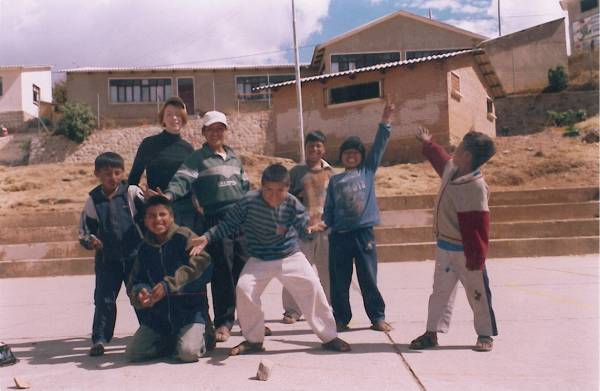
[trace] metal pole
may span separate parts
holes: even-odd
[[[501,22],[500,5],[500,0],[498,0],[498,32],[500,37],[502,35],[501,30]]]
[[[295,57],[295,65],[296,87],[297,102],[298,114],[299,125],[300,147],[300,161],[305,161],[304,137],[303,118],[302,100],[301,89],[301,83],[299,61],[299,53],[297,44],[296,29],[296,18],[295,11],[294,0],[292,0],[293,33],[293,38]]]

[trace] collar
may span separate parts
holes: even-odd
[[[481,173],[480,169],[476,169],[476,170],[457,178],[451,180],[450,183],[455,184],[462,184],[473,181],[482,177],[482,173]],[[452,163],[453,164],[451,177],[452,177],[458,168]]]
[[[327,160],[321,159],[320,164],[321,164],[321,168],[324,169],[330,170],[332,169],[331,165],[326,161]],[[312,170],[308,165],[304,159],[303,161],[298,164],[303,165]]]
[[[204,157],[219,156],[221,156],[220,155],[211,149],[206,142],[202,145],[202,146],[201,150]],[[225,145],[223,147],[227,155],[226,159],[225,160],[232,158],[237,157],[234,152],[229,146]]]
[[[166,241],[159,243],[158,242],[154,234],[152,234],[148,229],[146,232],[144,238],[145,242],[151,246],[157,248],[161,247],[164,243],[168,242],[173,236],[175,234],[179,227],[177,224],[173,223],[169,229],[167,233]]]

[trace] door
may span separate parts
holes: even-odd
[[[195,105],[194,92],[194,79],[190,77],[191,78],[177,78],[177,88],[178,96],[182,99],[186,106],[187,114],[193,114],[195,110],[194,109]]]

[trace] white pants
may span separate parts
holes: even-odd
[[[300,248],[317,273],[326,296],[328,302],[330,303],[330,280],[328,260],[329,254],[329,246],[328,233],[324,232],[318,232],[314,239],[300,242]],[[301,316],[302,312],[290,293],[285,287],[282,292],[282,304],[286,314],[294,314]]]
[[[317,336],[324,342],[328,342],[337,337],[336,326],[332,311],[326,299],[325,294],[317,276],[302,252],[298,252],[283,259],[266,261],[251,257],[243,268],[237,284],[236,293],[236,308],[241,329],[246,340],[253,343],[264,342],[264,316],[261,306],[261,296],[269,282],[274,278],[278,279],[289,291],[301,310],[310,326]]]
[[[491,294],[486,269],[470,271],[466,267],[466,260],[463,251],[448,251],[437,247],[433,287],[433,291],[429,299],[427,331],[447,333],[450,323],[459,279],[464,287],[469,303],[474,315],[474,328],[479,336],[497,336],[497,331],[494,313],[491,304]]]

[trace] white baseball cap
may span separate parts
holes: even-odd
[[[206,112],[203,118],[203,126],[209,126],[212,124],[219,122],[223,124],[227,127],[228,127],[227,119],[224,113],[217,111],[209,111],[207,112]]]

